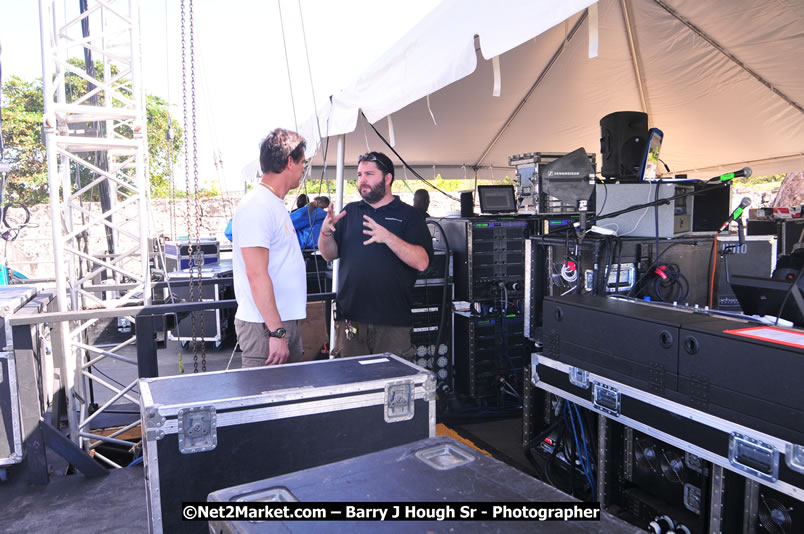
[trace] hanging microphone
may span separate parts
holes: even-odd
[[[718,232],[722,232],[728,227],[731,222],[739,219],[742,215],[744,211],[751,203],[751,199],[748,197],[743,197],[740,203],[730,215],[728,219],[725,221]]]
[[[708,181],[711,182],[717,181],[722,182],[726,182],[738,177],[749,177],[752,175],[752,171],[750,167],[746,167],[740,170],[724,174],[709,179]]]

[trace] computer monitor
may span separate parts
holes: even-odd
[[[785,297],[791,287],[791,281],[749,276],[731,275],[729,279],[732,289],[739,302],[744,314],[751,315],[780,317],[792,322],[798,326],[804,326],[804,311],[798,305],[793,295],[788,296],[785,302]],[[797,287],[794,291],[800,291]],[[784,308],[781,307],[784,301]]]
[[[649,181],[656,180],[659,161],[659,155],[663,137],[663,132],[656,128],[649,129],[648,140],[643,157],[639,176],[642,181]]]
[[[514,185],[479,185],[478,192],[481,213],[489,214],[508,213],[517,213]]]

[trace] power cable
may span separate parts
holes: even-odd
[[[295,131],[298,131],[298,126],[292,82],[288,56],[285,32],[282,14],[281,0],[277,0],[277,4],[279,15],[283,44],[283,46],[286,63],[292,108],[293,112]]]
[[[310,84],[312,97],[313,111],[315,117],[316,125],[320,140],[322,138],[320,126],[318,119],[317,110],[311,65],[309,57],[309,52],[306,37],[306,32],[305,30],[303,13],[301,4],[301,0],[298,0],[298,4],[304,45],[308,71],[308,75],[310,80]]]
[[[368,123],[377,135],[389,149],[393,152],[406,168],[410,170],[417,178],[434,189],[440,192],[449,198],[455,201],[459,201],[459,199],[442,190],[424,178],[407,163],[374,126],[375,125]],[[366,117],[361,110],[361,116]]]

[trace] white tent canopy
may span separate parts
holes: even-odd
[[[346,164],[354,163],[358,155],[370,149],[391,152],[360,116],[360,109],[387,139],[391,122],[395,148],[409,164],[441,172],[446,177],[474,176],[476,170],[503,175],[510,155],[528,152],[568,152],[580,147],[599,154],[600,118],[614,111],[645,111],[651,124],[665,133],[661,156],[674,172],[702,178],[750,165],[756,175],[804,170],[804,2],[796,0],[648,0],[567,0],[559,3],[542,0],[445,0],[362,74],[355,83],[334,94],[318,115],[318,127],[312,117],[301,131],[313,145],[322,138],[346,134]],[[331,142],[327,164],[334,165],[335,151]],[[500,96],[494,96],[495,77],[500,82]],[[321,149],[314,160],[321,165]],[[597,44],[598,56],[589,57]]]

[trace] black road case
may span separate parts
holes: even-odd
[[[515,469],[443,435],[351,459],[211,493],[208,500],[212,502],[234,503],[284,500],[305,502],[459,503],[478,502],[580,502],[566,494]],[[479,518],[475,520],[459,520],[456,512],[456,520],[366,521],[333,521],[329,522],[301,521],[209,521],[210,531],[216,534],[244,534],[272,532],[313,533],[324,532],[440,532],[451,533],[474,532],[494,532],[617,533],[635,533],[641,531],[603,512],[599,521],[492,521]]]
[[[435,435],[435,380],[432,374],[387,352],[382,354],[260,368],[146,379],[140,381],[148,512],[152,532],[206,532],[206,524],[181,521],[181,502],[203,501],[211,491],[346,459]]]
[[[14,314],[29,302],[38,293],[39,289],[33,286],[0,286],[0,350],[13,350],[12,329],[8,321],[11,317]]]
[[[22,432],[18,390],[15,352],[0,352],[0,467],[21,462],[23,457],[22,440]]]
[[[545,297],[544,304],[544,352],[546,356],[574,367],[585,370],[761,431],[794,443],[804,444],[804,415],[800,377],[804,375],[804,330],[774,327],[746,319],[721,315],[701,309],[595,296]]]
[[[643,433],[650,435],[704,459],[804,502],[804,448],[800,442],[789,441],[756,428],[737,423],[648,392],[545,356],[541,354],[532,354],[531,379],[535,386]]]
[[[233,268],[230,259],[215,264],[205,265],[200,269],[200,277],[197,268],[167,273],[168,281],[192,281],[195,285],[199,281],[220,280],[220,283],[201,285],[200,292],[197,286],[170,286],[164,290],[165,300],[169,299],[171,292],[175,300],[190,302],[228,300],[234,299]],[[227,335],[234,331],[233,322],[234,308],[201,311],[182,315],[175,330],[168,332],[168,339],[178,341],[185,347],[194,340],[200,342],[214,342],[216,349],[220,347]],[[203,332],[200,328],[203,320]]]
[[[213,237],[201,237],[199,241],[183,239],[173,242],[165,242],[165,252],[166,270],[169,272],[187,269],[193,266],[197,267],[199,263],[203,265],[218,263],[220,259],[220,245],[217,239]],[[194,258],[190,258],[190,246],[192,245]]]

